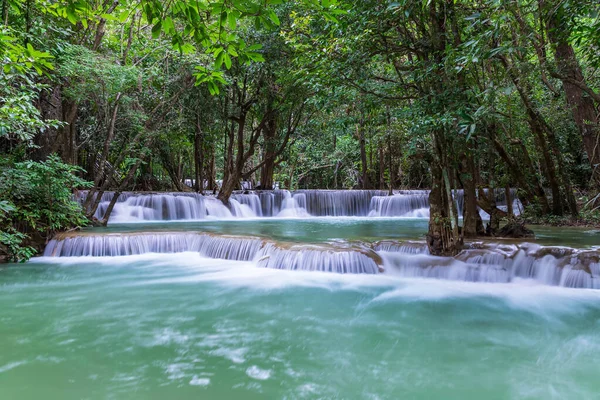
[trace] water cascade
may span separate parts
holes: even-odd
[[[196,252],[205,257],[241,261],[254,261],[259,267],[279,269],[361,274],[363,273],[374,274],[380,271],[381,259],[371,249],[355,248],[340,248],[333,246],[292,245],[279,243],[254,237],[226,236],[180,232],[92,235],[62,235],[51,241],[47,246],[44,253],[44,257],[79,257],[83,256],[102,257],[128,256],[152,253],[171,253]]]
[[[124,256],[148,253],[167,253],[196,252],[205,257],[241,261],[252,261],[255,265],[265,268],[343,273],[364,273],[373,274],[384,271],[388,274],[414,278],[442,279],[475,282],[509,283],[521,279],[528,279],[544,285],[600,289],[600,249],[581,250],[562,247],[541,246],[529,243],[517,244],[493,244],[473,243],[455,257],[437,257],[429,255],[425,244],[417,241],[383,241],[370,244],[331,243],[316,245],[283,243],[255,237],[233,236],[183,232],[160,232],[158,233],[60,235],[49,243],[44,253],[45,257],[112,256]]]
[[[368,216],[371,210],[371,201],[374,196],[385,196],[388,192],[377,190],[302,190],[295,192],[296,195],[301,194],[305,197],[305,206],[306,210],[310,215],[317,216]]]
[[[238,192],[232,194],[228,208],[213,196],[190,193],[139,193],[125,192],[120,195],[111,216],[111,222],[125,222],[171,220],[198,220],[208,218],[220,218],[307,217],[337,217],[341,216],[364,217],[388,217],[429,218],[428,190],[409,190],[397,191],[391,196],[386,191],[372,190],[300,190],[292,192],[285,190],[272,190],[274,191]],[[95,216],[101,220],[112,198],[113,192],[107,192],[103,195]],[[454,192],[460,216],[462,214],[463,192],[459,190]],[[499,208],[507,209],[503,191],[498,191],[496,198]],[[521,206],[513,191],[513,208],[517,214]],[[488,216],[481,211],[484,220]],[[87,192],[81,192],[82,199]]]
[[[126,222],[168,220],[196,220],[203,219],[209,216],[220,218],[232,217],[231,211],[215,198],[206,197],[196,193],[184,193],[180,192],[164,193],[147,193],[123,192],[118,198],[111,215],[111,222]],[[104,192],[94,216],[98,219],[102,219],[114,194],[113,192]],[[80,200],[84,199],[87,194],[84,190],[80,194]]]
[[[575,288],[589,288],[600,289],[600,249],[582,250],[560,247],[546,247],[528,243],[514,245],[472,244],[472,248],[465,249],[455,257],[436,257],[428,254],[426,246],[399,244],[395,246],[391,243],[383,243],[375,246],[383,260],[386,272],[406,277],[442,279],[475,282],[509,283],[521,279],[529,279],[545,285]]]
[[[231,196],[230,200],[233,210],[233,214],[237,217],[263,217],[263,209],[260,197],[256,194],[252,193],[235,193]]]
[[[281,210],[276,216],[283,217],[306,217],[310,216],[306,209],[306,198],[304,193],[300,193],[293,195],[288,191],[284,191],[284,195]]]
[[[408,191],[395,194],[392,196],[373,196],[371,199],[369,216],[384,217],[403,216],[408,217],[425,218],[429,217],[429,191]]]

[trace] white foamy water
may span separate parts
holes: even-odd
[[[92,391],[103,398],[294,398],[301,395],[310,398],[394,398],[399,393],[414,393],[416,398],[490,399],[519,398],[528,395],[536,398],[593,399],[599,389],[596,371],[600,312],[600,291],[544,285],[533,279],[516,279],[508,283],[469,282],[454,280],[410,278],[390,273],[365,275],[259,268],[254,262],[207,258],[195,252],[96,257],[42,257],[22,267],[11,267],[2,271],[0,332],[5,344],[0,355],[2,393],[10,398],[76,399]],[[384,241],[377,248],[404,249],[415,256],[425,255],[415,243],[400,245]],[[36,385],[21,385],[37,372]]]
[[[110,223],[121,223],[147,221],[162,221],[242,218],[246,219],[271,217],[288,218],[329,217],[384,217],[429,218],[428,190],[409,190],[397,191],[392,195],[388,195],[387,191],[373,190],[300,190],[293,192],[285,190],[261,192],[240,192],[232,194],[228,207],[212,196],[205,196],[195,193],[176,192],[170,193],[139,193],[127,192],[120,195],[110,218]],[[101,220],[114,194],[106,191],[103,195],[95,216]],[[461,216],[464,200],[462,191],[458,190],[453,192],[459,214]],[[506,208],[506,200],[503,191],[497,194],[496,199],[500,208]],[[512,190],[514,212],[518,214],[522,207]],[[82,198],[86,196],[86,192],[81,192]],[[487,218],[487,214],[482,212],[482,217]]]

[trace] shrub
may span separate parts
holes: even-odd
[[[58,156],[52,155],[42,162],[30,161],[16,162],[6,157],[0,157],[0,255],[4,254],[11,261],[26,261],[40,249],[42,244],[58,231],[66,230],[88,224],[81,205],[73,199],[73,189],[89,187],[90,183],[80,178],[75,174],[82,170],[78,167],[63,163]]]

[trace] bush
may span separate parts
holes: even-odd
[[[46,241],[58,231],[66,230],[88,224],[80,204],[74,200],[72,194],[74,189],[89,187],[90,183],[83,180],[75,174],[82,169],[62,162],[58,156],[50,155],[45,162],[30,161],[16,162],[6,157],[0,157],[0,255],[4,255],[11,261],[25,261],[38,252]]]

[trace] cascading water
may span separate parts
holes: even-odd
[[[277,215],[279,217],[306,217],[310,216],[306,209],[306,199],[305,194],[301,193],[293,195],[288,191],[284,191],[284,195],[281,210]]]
[[[260,267],[276,269],[317,271],[338,273],[373,274],[379,272],[380,258],[372,250],[339,248],[331,246],[320,246],[279,244],[274,242],[253,237],[221,236],[180,232],[172,232],[151,234],[145,233],[127,234],[61,236],[49,242],[44,253],[44,257],[79,257],[83,256],[102,257],[128,256],[152,253],[171,253],[196,252],[205,257],[241,261],[253,261]]]
[[[110,222],[126,222],[168,220],[200,220],[209,216],[219,218],[232,217],[232,213],[219,201],[213,198],[209,198],[196,193],[146,193],[124,192],[118,198],[110,217]],[[113,197],[114,192],[104,192],[94,215],[97,219],[102,219]],[[80,201],[84,199],[88,192],[80,192]]]
[[[387,192],[376,190],[302,190],[295,192],[296,195],[301,194],[305,196],[305,206],[306,210],[310,215],[317,216],[368,216],[370,211],[371,199],[375,196],[385,196]]]
[[[403,193],[399,193],[392,196],[373,196],[371,200],[369,216],[378,217],[389,217],[400,216],[422,218],[429,218],[429,209],[428,192],[424,191],[415,191],[418,193],[413,193],[407,194]]]
[[[260,197],[256,194],[252,193],[245,193],[235,194],[235,193],[230,197],[230,202],[232,205],[233,210],[233,214],[237,217],[263,217],[263,210],[261,201]]]
[[[387,273],[397,274],[405,277],[426,278],[479,282],[507,283],[520,279],[529,279],[545,285],[596,289],[600,289],[600,250],[580,250],[558,247],[545,247],[527,243],[519,245],[491,245],[465,250],[455,257],[437,257],[426,254],[426,246],[422,252],[415,246],[400,246],[395,248],[385,244],[378,253],[383,259]]]
[[[48,244],[44,256],[48,257],[109,256],[124,256],[151,253],[169,253],[196,252],[205,257],[241,261],[253,261],[255,265],[265,268],[343,273],[361,273],[374,274],[379,272],[413,278],[424,278],[479,282],[507,283],[522,279],[529,279],[545,285],[578,288],[600,289],[600,249],[581,250],[559,247],[545,247],[528,243],[517,245],[485,245],[476,243],[455,257],[438,257],[429,255],[425,244],[421,242],[406,242],[384,241],[368,246],[343,246],[330,244],[314,245],[294,245],[253,237],[227,236],[209,234],[161,232],[153,233],[59,236]]]
[[[295,270],[329,272],[335,273],[370,274],[375,274],[381,270],[372,256],[359,251],[350,251],[346,250],[334,251],[330,249],[319,247],[297,246],[290,248],[281,248],[271,244],[267,244],[261,251],[257,260],[257,265],[260,267],[289,270]]]
[[[240,192],[232,194],[228,208],[214,197],[193,193],[122,193],[114,207],[110,222],[124,222],[174,220],[197,220],[212,218],[314,217],[331,216],[428,218],[429,214],[428,190],[415,190],[397,191],[391,196],[386,191],[370,190],[301,190],[293,192],[285,190],[275,190],[260,192]],[[113,196],[112,191],[103,194],[95,215],[99,220],[103,217]],[[463,192],[459,190],[454,192],[460,217],[462,214]],[[496,200],[499,208],[507,209],[503,191],[497,193]],[[513,209],[517,214],[521,208],[513,190]],[[488,214],[481,212],[485,220]],[[86,192],[82,192],[80,196],[85,197]]]

